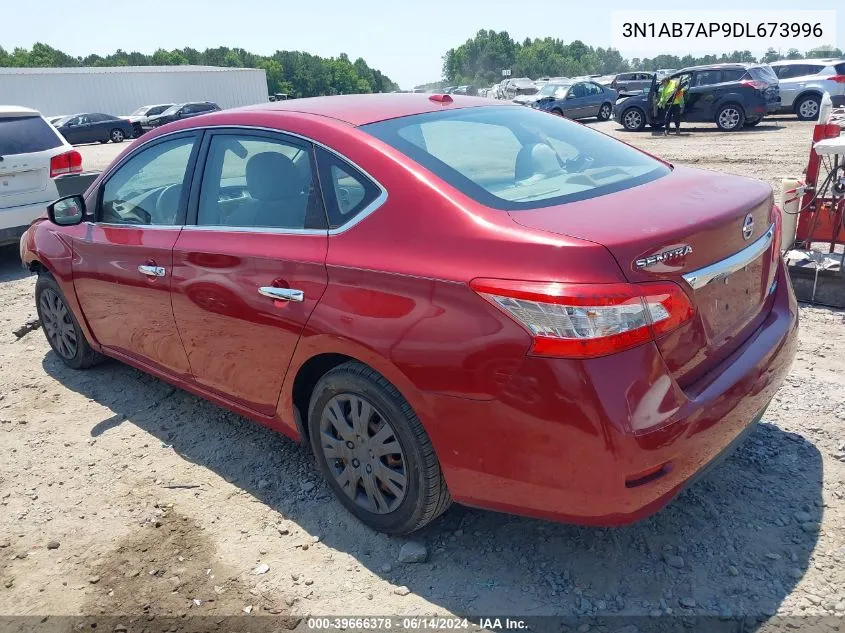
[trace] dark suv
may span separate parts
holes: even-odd
[[[689,76],[690,82],[683,117],[683,121],[698,122],[714,122],[722,131],[733,131],[758,124],[766,114],[777,112],[780,107],[778,79],[771,67],[765,64],[731,63],[692,67],[675,72],[666,79]],[[629,131],[640,131],[647,125],[658,128],[663,126],[663,117],[653,115],[659,84],[655,78],[649,90],[639,95],[623,96],[614,105],[613,117]]]
[[[217,104],[210,102],[191,102],[187,103],[177,104],[172,106],[157,116],[148,117],[141,125],[145,131],[174,121],[199,115],[221,110]]]

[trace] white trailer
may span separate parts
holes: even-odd
[[[127,115],[144,105],[198,101],[212,101],[224,109],[268,101],[267,73],[262,69],[253,69],[201,66],[127,66],[121,67],[30,68],[0,68],[0,103],[33,108],[48,116],[93,112],[110,114],[118,116]]]

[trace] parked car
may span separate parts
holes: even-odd
[[[34,300],[48,342],[61,363],[80,370],[111,356],[306,443],[339,502],[373,529],[401,535],[418,529],[445,511],[452,500],[483,508],[580,523],[621,524],[647,516],[666,504],[695,476],[752,430],[789,371],[797,346],[797,304],[779,251],[781,218],[768,183],[666,163],[595,130],[524,107],[457,96],[376,94],[313,98],[231,110],[168,125],[147,135],[109,166],[84,195],[61,199],[22,238],[23,261],[38,274]]]
[[[628,72],[616,74],[608,86],[619,92],[627,92],[648,90],[651,86],[654,73],[646,72]]]
[[[528,94],[535,94],[538,89],[532,80],[526,77],[521,78],[515,78],[507,80],[504,86],[504,99],[513,99],[519,95]]]
[[[146,131],[177,120],[189,118],[217,111],[221,109],[218,105],[212,102],[188,102],[190,103],[175,104],[160,114],[155,116],[151,116],[147,118],[146,122],[142,124],[142,128]]]
[[[78,144],[99,142],[104,143],[111,141],[115,143],[121,143],[124,139],[133,137],[134,133],[133,126],[130,122],[115,116],[99,113],[86,113],[67,116],[58,120],[53,124],[63,137],[71,144]]]
[[[668,78],[690,76],[690,82],[683,117],[683,121],[698,122],[714,122],[722,131],[733,131],[756,125],[768,114],[777,112],[781,106],[777,77],[769,65],[764,64],[730,63],[693,67],[679,71]],[[653,107],[659,84],[655,78],[649,91],[631,96],[621,95],[614,105],[613,112],[614,119],[630,131],[641,131],[645,126],[662,127],[664,118],[658,117],[655,121]]]
[[[149,117],[156,116],[161,114],[173,106],[172,102],[171,104],[162,104],[142,106],[129,115],[119,117],[130,122],[133,127],[133,136],[136,137],[143,135],[143,127]]]
[[[772,63],[771,66],[778,78],[781,98],[780,112],[794,112],[800,120],[817,120],[822,96],[824,92],[828,92],[835,107],[845,106],[845,60],[837,59],[802,59],[800,60],[784,60]]]
[[[540,87],[537,93],[529,95],[520,95],[511,100],[512,102],[522,105],[531,106],[540,99],[546,100],[552,98],[557,95],[561,98],[565,97],[566,92],[571,84],[567,83],[559,83],[549,82]]]
[[[45,213],[47,205],[59,196],[56,181],[61,176],[82,172],[82,157],[37,110],[21,107],[0,105],[0,246],[16,242],[33,220]]]
[[[529,104],[534,108],[560,116],[564,116],[571,119],[580,119],[596,117],[601,121],[609,120],[617,95],[616,91],[591,81],[581,81],[568,84],[547,84],[544,96]]]

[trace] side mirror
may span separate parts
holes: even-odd
[[[48,217],[51,222],[60,226],[71,226],[80,224],[84,218],[85,212],[85,202],[83,197],[79,195],[74,195],[61,198],[51,204],[47,207]]]

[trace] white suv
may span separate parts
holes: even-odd
[[[821,98],[824,92],[829,92],[834,106],[839,107],[845,104],[845,60],[837,59],[802,59],[777,61],[770,64],[778,78],[781,98],[781,112],[794,112],[800,120],[817,120]]]
[[[16,242],[32,222],[46,211],[46,206],[59,196],[55,180],[59,176],[80,173],[82,169],[82,157],[36,110],[15,106],[0,106],[0,246]]]

